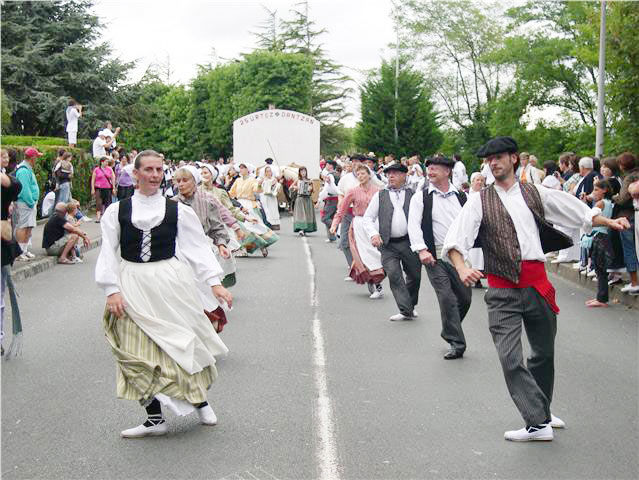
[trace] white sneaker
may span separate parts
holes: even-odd
[[[532,426],[527,428],[523,428],[518,430],[508,431],[504,432],[504,437],[506,440],[519,442],[534,441],[552,441],[554,437],[551,425],[549,423],[544,425],[540,425],[539,428]]]
[[[383,290],[376,290],[368,297],[371,299],[381,299],[383,296]]]
[[[162,422],[164,423],[147,427],[143,424],[136,427],[121,431],[121,436],[124,438],[140,438],[148,436],[158,436],[165,435],[168,430],[166,422]]]
[[[634,286],[630,283],[621,288],[621,292],[624,293],[635,294],[639,293],[639,284],[638,286]]]
[[[17,258],[18,261],[22,261],[27,262],[31,260],[27,255],[23,253],[24,254],[19,255]]]
[[[76,256],[76,257],[73,258],[73,263],[77,263],[76,264],[80,263],[84,263],[82,259],[81,258]]]
[[[413,320],[415,317],[406,316],[401,313],[397,313],[399,314],[392,315],[389,319],[391,321],[396,321]]]
[[[349,276],[348,276],[344,278],[344,282],[351,282],[354,280]]]
[[[587,277],[595,277],[596,275],[596,274],[595,270],[591,270],[587,273]]]
[[[23,253],[25,254],[24,255],[28,257],[30,259],[32,259],[36,257],[34,254],[28,251]]]
[[[418,312],[414,309],[412,313],[413,317],[417,318],[419,316]]]
[[[566,427],[566,425],[564,421],[552,414],[551,415],[551,419],[550,426],[553,428],[562,429]]]
[[[213,426],[217,424],[217,418],[211,406],[207,405],[204,407],[196,409],[200,420],[200,423],[204,425]]]

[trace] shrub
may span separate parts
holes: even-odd
[[[44,146],[68,147],[68,142],[66,138],[56,137],[24,136],[2,135],[2,145],[9,145],[22,146],[26,147],[31,146],[37,147]],[[90,152],[92,151],[92,140],[88,139],[78,139],[77,148]]]
[[[4,144],[7,137],[3,137],[3,143],[2,148],[8,149],[11,161],[9,169],[12,170],[24,159],[24,150],[30,146],[36,146],[43,155],[37,159],[34,170],[40,189],[41,194],[40,203],[45,194],[45,185],[49,176],[52,172],[52,167],[56,157],[59,146],[45,145],[14,145]],[[90,182],[92,170],[96,163],[91,154],[80,148],[72,148],[66,147],[65,149],[73,154],[74,176],[72,182],[72,197],[76,199],[84,206],[88,205],[91,199],[90,188]],[[18,137],[23,139],[28,137]]]

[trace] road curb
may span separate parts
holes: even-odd
[[[55,266],[57,263],[56,257],[48,256],[44,257],[40,257],[28,262],[22,262],[16,261],[12,269],[12,279],[17,282],[30,278]],[[102,242],[102,238],[100,235],[98,238],[92,239],[88,247],[81,247],[81,251],[83,253],[96,248],[100,246]]]
[[[589,290],[597,292],[597,282],[593,282],[591,278],[587,277],[586,274],[572,268],[572,263],[551,264],[549,261],[545,263],[547,271],[559,276]],[[620,292],[621,285],[614,285],[609,288],[609,303],[614,304],[621,304],[631,308],[639,309],[639,296],[635,296]]]

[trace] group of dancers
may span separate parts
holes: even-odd
[[[566,425],[550,411],[554,380],[554,345],[557,309],[554,290],[544,271],[545,253],[562,249],[571,241],[552,226],[589,229],[596,225],[620,230],[630,227],[626,219],[609,219],[562,191],[517,182],[514,172],[518,161],[517,144],[511,137],[496,137],[477,152],[489,165],[496,182],[468,197],[449,181],[455,162],[440,154],[426,160],[427,180],[418,192],[406,186],[407,166],[394,162],[384,169],[387,186],[359,155],[352,157],[352,170],[337,179],[330,161],[323,171],[322,222],[327,226],[328,242],[338,241],[348,265],[350,280],[368,285],[373,299],[383,296],[382,281],[386,276],[399,311],[390,321],[415,320],[423,264],[440,306],[443,339],[450,345],[443,358],[450,360],[462,358],[467,346],[461,324],[471,305],[471,287],[485,277],[489,281],[486,296],[490,329],[510,394],[525,422],[524,428],[505,432],[507,441],[553,440],[553,429]],[[264,175],[251,176],[248,165],[240,164],[238,175],[228,192],[214,183],[220,171],[210,166],[185,166],[175,171],[176,198],[162,196],[163,160],[157,152],[148,149],[138,154],[133,165],[138,187],[132,197],[109,206],[101,223],[103,243],[96,268],[96,281],[107,297],[103,325],[117,363],[117,397],[138,401],[148,411],[145,423],[121,432],[122,437],[142,437],[167,433],[162,406],[181,416],[196,411],[202,424],[215,425],[218,420],[205,394],[216,377],[215,356],[228,352],[218,334],[234,299],[223,283],[233,272],[232,251],[264,249],[276,241],[278,236],[265,224],[264,202],[258,196],[274,188]],[[313,184],[302,167],[291,189],[294,193],[294,229],[306,233],[314,230]],[[526,330],[532,354],[524,365],[521,343],[522,324]],[[481,246],[483,253],[483,272],[469,262],[470,252]]]

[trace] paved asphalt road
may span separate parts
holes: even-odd
[[[341,281],[347,272],[343,256],[318,233],[307,238],[315,269],[316,297],[311,308],[311,276],[304,240],[293,236],[289,218],[284,220],[282,236],[267,258],[239,258],[239,283],[232,289],[236,304],[222,337],[232,352],[218,363],[220,376],[208,396],[220,420],[217,427],[201,427],[194,416],[177,418],[168,413],[168,437],[123,441],[118,431],[141,423],[145,411],[135,403],[115,399],[115,365],[100,327],[104,300],[92,280],[97,251],[89,252],[84,265],[56,267],[19,284],[25,334],[24,356],[2,364],[2,478],[153,478],[250,479],[317,478],[332,467],[341,479],[387,478],[622,479],[639,478],[637,312],[616,306],[605,311],[585,309],[583,302],[592,294],[555,277],[561,311],[557,341],[555,398],[552,411],[568,423],[551,443],[516,444],[503,441],[504,430],[522,427],[522,421],[508,395],[489,333],[482,291],[473,291],[473,305],[464,325],[469,347],[463,360],[443,361],[446,344],[439,338],[439,310],[425,274],[422,282],[419,320],[395,324],[386,320],[396,310],[389,290],[380,301],[369,300],[365,288]],[[328,398],[318,395],[323,380]]]

